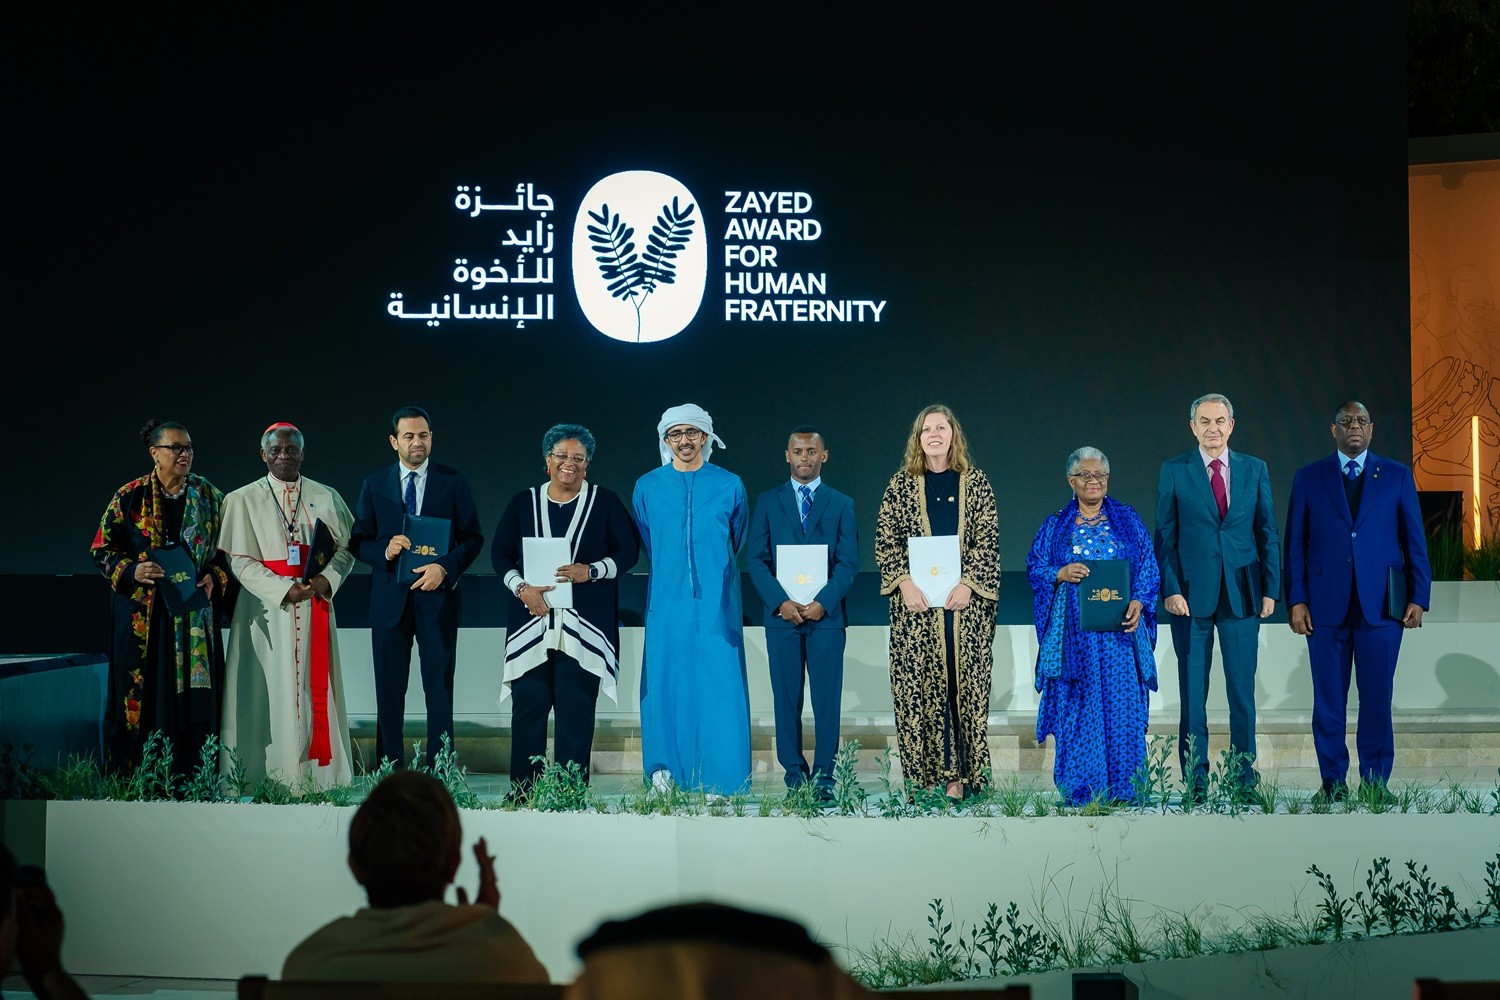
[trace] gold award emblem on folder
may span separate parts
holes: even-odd
[[[930,574],[935,577],[941,575],[941,568],[935,565],[930,568]]]
[[[811,582],[811,576],[806,573],[800,573],[794,578],[799,585],[805,585]]]

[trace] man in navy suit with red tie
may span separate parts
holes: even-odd
[[[1313,733],[1325,799],[1344,799],[1349,758],[1346,737],[1348,687],[1352,673],[1360,692],[1356,741],[1360,778],[1385,796],[1393,762],[1392,688],[1403,628],[1419,627],[1429,602],[1431,577],[1424,527],[1412,472],[1407,466],[1368,451],[1374,425],[1364,404],[1352,400],[1337,408],[1331,429],[1337,453],[1299,469],[1293,481],[1286,532],[1286,573],[1291,630],[1307,637],[1313,685]]]
[[[826,804],[832,802],[833,764],[838,745],[846,629],[843,601],[856,573],[858,557],[857,533],[852,499],[822,483],[821,470],[829,455],[818,429],[804,425],[791,432],[785,454],[791,474],[790,481],[758,497],[751,520],[747,569],[765,605],[765,632],[773,697],[776,750],[788,787],[795,788],[811,778],[817,782],[817,798]],[[807,604],[791,598],[776,576],[776,547],[780,545],[825,545],[827,549],[827,582]],[[813,763],[810,770],[802,749],[802,726],[804,667],[812,702],[815,730]]]
[[[469,482],[460,472],[430,461],[433,436],[429,414],[418,407],[398,409],[391,420],[390,446],[398,454],[398,464],[367,477],[360,492],[350,546],[357,558],[371,566],[370,620],[377,703],[376,760],[389,758],[398,769],[405,767],[403,721],[413,639],[418,647],[427,721],[426,765],[431,766],[445,735],[452,741],[454,681],[458,622],[457,581],[482,551],[483,537]],[[404,529],[407,515],[448,519],[452,523],[447,553],[415,567],[406,579],[398,576],[400,554],[413,546]]]
[[[1190,426],[1199,446],[1163,464],[1159,486],[1156,545],[1164,607],[1171,614],[1171,632],[1177,657],[1180,696],[1179,757],[1189,799],[1201,801],[1206,792],[1208,769],[1207,697],[1215,633],[1218,637],[1230,720],[1230,747],[1237,770],[1229,776],[1243,787],[1253,787],[1260,778],[1252,763],[1255,757],[1255,684],[1259,621],[1272,613],[1280,587],[1281,558],[1267,467],[1263,461],[1227,448],[1234,425],[1233,405],[1221,394],[1206,394],[1190,405]]]

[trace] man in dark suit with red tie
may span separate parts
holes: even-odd
[[[1393,762],[1392,689],[1403,629],[1419,627],[1429,603],[1431,576],[1423,521],[1412,473],[1408,466],[1368,451],[1374,425],[1364,404],[1352,401],[1337,408],[1331,429],[1337,453],[1299,469],[1293,480],[1286,531],[1286,575],[1291,630],[1307,637],[1313,685],[1313,733],[1325,799],[1344,799],[1349,756],[1346,739],[1348,689],[1352,673],[1358,687],[1359,704],[1356,740],[1361,781],[1377,786],[1375,794],[1386,795]]]
[[[1281,558],[1267,467],[1263,461],[1227,448],[1234,426],[1233,405],[1221,394],[1206,394],[1190,406],[1190,426],[1199,446],[1163,464],[1159,486],[1156,545],[1164,607],[1170,613],[1171,632],[1177,657],[1180,696],[1179,757],[1189,799],[1201,800],[1206,791],[1208,764],[1206,706],[1215,632],[1219,641],[1230,720],[1230,748],[1236,767],[1230,778],[1252,788],[1260,778],[1255,768],[1255,686],[1259,621],[1272,613],[1280,585]]]
[[[470,485],[460,472],[430,461],[433,436],[429,414],[418,407],[404,407],[392,416],[390,442],[399,462],[368,477],[361,488],[350,546],[357,558],[371,566],[370,620],[377,703],[376,760],[389,758],[398,769],[405,766],[403,721],[413,639],[418,647],[427,721],[426,763],[431,767],[445,735],[452,741],[454,681],[458,622],[457,581],[482,551],[483,537]],[[405,527],[408,515],[451,521],[447,553],[417,564],[405,577],[398,573],[401,553],[413,547]]]
[[[804,424],[792,431],[785,449],[791,480],[759,496],[751,521],[746,570],[765,604],[764,623],[773,698],[776,752],[788,786],[794,789],[810,779],[816,782],[815,796],[825,805],[832,802],[833,764],[838,746],[846,630],[843,600],[856,575],[858,558],[857,532],[852,499],[822,483],[821,471],[829,453],[818,429]],[[824,545],[827,549],[827,581],[807,603],[792,599],[777,578],[777,545]],[[804,671],[811,696],[815,727],[813,764],[810,769],[803,752],[802,723]]]

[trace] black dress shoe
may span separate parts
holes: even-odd
[[[815,800],[818,805],[826,807],[835,805],[833,790],[831,786],[819,785],[816,790],[815,795]]]
[[[1323,779],[1318,795],[1326,802],[1342,802],[1347,800],[1349,793],[1347,784],[1341,780]]]

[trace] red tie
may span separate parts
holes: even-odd
[[[1227,515],[1228,505],[1226,485],[1222,475],[1223,462],[1216,457],[1209,464],[1211,471],[1211,488],[1216,501],[1221,520]]]

